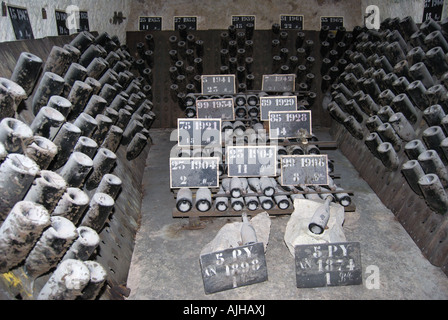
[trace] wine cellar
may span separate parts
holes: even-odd
[[[0,50],[3,58],[0,67],[0,300],[226,300],[248,304],[243,311],[228,304],[220,309],[203,309],[180,301],[171,311],[174,315],[216,315],[264,315],[266,303],[257,305],[257,300],[446,300],[448,296],[448,13],[447,1],[391,0],[361,1],[313,0],[306,4],[290,1],[261,1],[258,9],[247,1],[215,4],[208,1],[200,8],[192,1],[161,1],[100,0],[96,8],[81,1],[54,1],[54,6],[23,0],[2,2]]]

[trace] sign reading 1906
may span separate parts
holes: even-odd
[[[286,186],[294,186],[302,184],[305,185],[328,185],[328,156],[326,155],[289,155],[281,156],[281,185]]]

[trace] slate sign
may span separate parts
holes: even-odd
[[[329,30],[335,31],[339,27],[345,26],[344,25],[344,17],[339,17],[323,16],[325,17],[321,17],[321,27],[327,25],[329,26]]]
[[[248,16],[242,15],[236,15],[232,16],[232,25],[235,26],[236,29],[246,29],[247,24],[252,23],[255,27],[255,23],[256,17],[252,15]]]
[[[325,153],[324,155],[287,155],[281,156],[281,185],[286,186],[293,186],[301,184],[308,185],[328,185],[328,157]]]
[[[299,245],[295,246],[295,256],[296,276],[297,288],[303,288],[355,285],[362,284],[362,273],[360,243],[358,242],[343,242],[339,243],[328,243],[304,245]]]
[[[178,188],[187,187],[191,188],[208,187],[219,187],[219,175],[218,171],[219,167],[219,157],[195,157],[193,158],[170,158],[170,188]]]
[[[233,98],[224,98],[222,99],[203,99],[205,100],[197,99],[196,102],[196,112],[197,118],[219,118],[223,120],[231,121],[235,120],[234,103]]]
[[[197,17],[195,16],[185,17],[181,17],[175,16],[174,19],[174,30],[178,30],[180,25],[184,24],[186,26],[186,30],[197,30]]]
[[[269,135],[270,139],[298,138],[302,136],[310,136],[312,133],[311,110],[305,110],[303,111],[269,111]]]
[[[202,94],[206,95],[209,94],[218,94],[216,95],[225,94],[234,94],[236,89],[235,88],[235,75],[234,74],[230,75],[201,75],[201,82]]]
[[[178,146],[208,146],[217,145],[221,146],[221,119],[193,119],[187,118],[183,119],[181,117],[178,121]]]
[[[286,30],[303,30],[303,24],[304,16],[302,15],[280,15],[280,25],[281,29]]]
[[[67,27],[67,18],[68,14],[66,12],[62,11],[55,10],[55,18],[56,22],[57,30],[58,35],[69,35],[69,30]]]
[[[139,31],[151,31],[162,30],[162,17],[141,17],[143,16],[139,17]]]
[[[266,96],[264,97],[260,97],[260,120],[265,121],[269,121],[269,111],[297,111],[297,96]]]
[[[276,146],[226,146],[226,153],[228,169],[227,173],[229,177],[235,177],[233,176],[244,177],[276,176],[277,160],[277,153]]]
[[[10,18],[15,34],[16,40],[29,39],[34,39],[34,37],[29,17],[28,12],[26,8],[22,8],[10,6],[8,6],[8,10]]]
[[[80,11],[79,14],[79,27],[77,31],[79,32],[86,31],[90,31],[89,24],[88,16],[88,12],[86,11]]]
[[[269,92],[295,92],[295,74],[272,74],[270,75],[263,75],[262,82],[262,91]]]
[[[259,242],[257,243],[205,254],[200,256],[200,262],[204,288],[205,293],[209,294],[263,282],[268,280],[267,269],[263,243]]]
[[[424,5],[423,20],[422,22],[426,21],[427,19],[431,18],[436,21],[440,21],[442,16],[442,12],[444,3],[444,0],[425,0]]]

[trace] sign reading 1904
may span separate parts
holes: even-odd
[[[208,187],[219,187],[219,175],[218,171],[219,167],[219,157],[194,157],[192,158],[170,158],[170,188],[178,188],[187,187],[191,188]]]

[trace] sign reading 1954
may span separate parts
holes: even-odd
[[[219,157],[197,157],[195,158],[170,158],[170,188],[178,188],[187,187],[191,188],[208,187],[219,187],[219,175],[218,171],[219,167]]]
[[[308,185],[328,185],[328,155],[285,155],[281,157],[281,185],[286,186],[293,186],[301,184]]]
[[[178,146],[204,146],[217,145],[221,146],[221,119],[192,119],[187,118],[183,119],[178,119]]]
[[[297,96],[266,96],[264,97],[260,97],[260,120],[265,121],[269,121],[269,111],[297,111]]]
[[[276,146],[227,146],[226,150],[228,169],[228,176],[231,177],[236,176],[243,177],[266,176],[276,176],[277,160],[277,155]]]
[[[357,285],[362,284],[362,274],[360,242],[341,242],[341,243],[298,245],[294,247],[295,251],[296,278],[297,288],[303,288],[334,286]]]
[[[235,88],[235,75],[234,74],[230,75],[201,75],[202,94],[234,94],[236,89]]]
[[[312,135],[311,114],[311,110],[307,110],[303,111],[269,111],[269,133],[270,139],[278,139],[291,138],[306,137]]]
[[[221,99],[203,99],[205,100],[197,99],[196,102],[196,110],[197,118],[213,118],[231,121],[235,120],[234,103],[233,98],[225,98]]]
[[[270,75],[263,75],[262,82],[262,91],[269,92],[291,92],[295,91],[295,74],[272,74]]]

